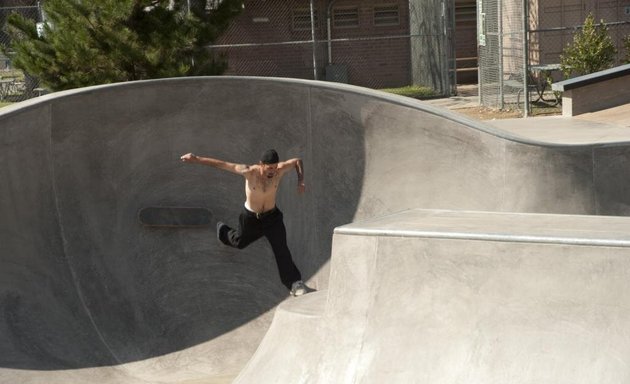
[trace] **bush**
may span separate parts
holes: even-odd
[[[623,43],[626,53],[625,59],[625,63],[630,64],[630,34],[623,39]]]
[[[612,67],[614,62],[616,51],[615,47],[608,33],[608,29],[604,24],[604,20],[601,20],[599,25],[595,25],[593,14],[589,14],[585,20],[582,30],[575,34],[573,42],[566,47],[561,55],[561,69],[566,77],[585,75]]]

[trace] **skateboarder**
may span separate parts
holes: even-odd
[[[181,156],[182,162],[207,165],[243,176],[245,180],[246,199],[243,210],[239,218],[239,226],[235,229],[231,228],[221,221],[217,222],[217,237],[219,241],[226,245],[241,249],[263,236],[267,238],[273,250],[281,280],[293,296],[299,296],[307,293],[308,289],[303,282],[300,272],[294,263],[286,241],[286,230],[283,221],[283,215],[276,205],[276,196],[280,182],[284,175],[292,169],[296,170],[298,179],[297,192],[301,195],[305,190],[303,167],[301,159],[295,158],[280,162],[276,150],[270,149],[263,153],[258,164],[251,165],[237,164],[211,158],[198,156],[191,153]]]

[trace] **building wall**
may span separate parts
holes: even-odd
[[[455,42],[456,56],[458,58],[468,58],[477,56],[477,48],[476,29],[476,25],[464,25],[460,26],[456,26]]]
[[[312,45],[307,43],[297,44],[261,45],[263,44],[311,40],[311,29],[293,29],[292,18],[294,10],[307,8],[309,3],[280,0],[254,1],[245,1],[245,6],[241,14],[234,20],[229,28],[214,44],[221,45],[233,45],[246,44],[248,46],[224,48],[220,50],[228,60],[228,66],[227,75],[278,76],[292,77],[309,79],[313,79],[313,60]],[[324,27],[321,23],[316,30],[316,36],[321,39],[324,35]],[[322,65],[320,57],[318,66]]]
[[[340,0],[334,3],[333,10],[359,6],[359,27],[339,28],[332,27],[332,39],[344,39],[381,38],[377,40],[357,40],[345,42],[333,42],[332,47],[332,63],[348,65],[348,79],[351,84],[367,86],[374,88],[394,87],[408,85],[410,80],[410,61],[409,34],[409,17],[407,1],[396,0],[392,1],[374,0],[361,1],[353,0]],[[383,4],[398,5],[399,13],[399,24],[390,26],[375,26],[374,21],[374,7]]]
[[[456,62],[457,74],[457,84],[470,83],[476,83],[478,80],[478,63],[477,38],[476,0],[455,0],[455,34],[454,38]]]
[[[315,32],[318,42],[316,52],[317,74],[318,79],[326,79],[326,66],[330,63],[346,67],[348,83],[376,88],[403,86],[409,84],[409,26],[408,5],[406,0],[339,0],[334,2],[332,10],[355,8],[358,12],[358,26],[341,27],[332,25],[331,39],[350,39],[350,41],[332,42],[330,61],[328,55],[326,17],[328,1],[319,0],[315,3],[317,22]],[[314,79],[312,44],[308,42],[311,38],[311,29],[296,27],[296,15],[308,12],[309,2],[302,0],[270,0],[262,1],[246,0],[244,9],[224,35],[217,41],[216,45],[245,44],[266,44],[262,46],[253,46],[222,48],[222,52],[227,56],[230,65],[226,74],[237,75],[276,76]],[[381,5],[398,5],[399,21],[398,25],[380,26],[374,25],[374,7]]]

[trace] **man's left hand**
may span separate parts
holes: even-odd
[[[305,191],[305,185],[302,181],[302,183],[298,183],[298,187],[297,190],[298,194],[303,194]]]

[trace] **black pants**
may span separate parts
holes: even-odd
[[[293,283],[302,279],[300,272],[294,263],[286,241],[286,230],[283,220],[283,213],[277,208],[262,214],[257,214],[244,208],[239,217],[239,226],[236,230],[225,225],[218,235],[221,242],[227,245],[240,249],[242,249],[263,236],[267,238],[272,248],[274,254],[280,277],[282,283],[290,290]]]

